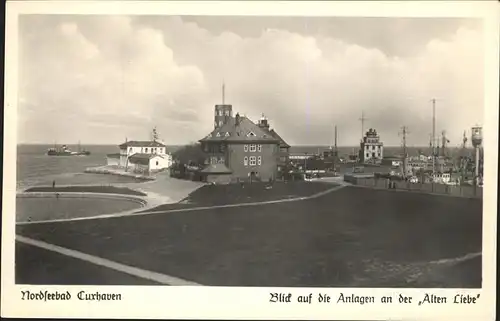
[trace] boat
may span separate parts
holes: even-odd
[[[49,148],[47,152],[48,157],[49,156],[87,156],[91,154],[90,151],[88,151],[84,149],[82,150],[79,142],[78,147],[78,151],[76,152],[70,150],[67,145],[63,145],[58,149],[55,145],[53,148]]]

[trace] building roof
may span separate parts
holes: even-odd
[[[230,174],[233,172],[223,164],[218,164],[220,163],[216,164],[211,164],[204,168],[201,172],[201,173],[208,174]]]
[[[120,158],[120,154],[118,153],[113,153],[111,154],[107,154],[107,157],[112,158]]]
[[[118,146],[122,149],[130,147],[166,147],[166,145],[157,141],[128,141]]]
[[[267,130],[261,128],[245,116],[240,116],[239,120],[239,124],[236,124],[236,118],[234,117],[229,118],[227,123],[222,126],[222,127],[214,129],[211,133],[204,138],[200,140],[200,142],[211,141],[215,142],[219,141],[238,142],[245,142],[280,143],[280,140],[275,137]]]
[[[127,159],[132,163],[145,165],[149,164],[149,160],[156,157],[164,158],[160,155],[154,154],[136,153],[132,155]]]
[[[291,147],[290,145],[286,143],[280,135],[276,133],[274,129],[272,129],[269,131],[271,135],[280,141],[280,145],[283,147]]]

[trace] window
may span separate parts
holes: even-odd
[[[158,160],[157,162],[156,160],[156,166],[160,165],[159,164]]]
[[[256,145],[255,144],[251,144],[250,147],[250,152],[256,152]]]
[[[222,110],[219,110],[219,116],[223,116],[223,114]]]
[[[224,164],[225,162],[225,161],[224,157],[220,157],[219,160],[219,164]]]
[[[262,162],[261,156],[258,156],[258,165],[260,166]]]
[[[246,155],[244,158],[244,166],[248,166],[248,158]]]
[[[248,145],[244,145],[244,152],[248,152]]]
[[[217,158],[218,157],[211,157],[211,164],[217,164],[217,160],[218,162]]]
[[[225,112],[225,116],[230,116],[230,114],[229,110],[226,110]]]
[[[134,149],[130,148],[129,149],[129,153],[132,153],[132,150]]]
[[[221,152],[225,152],[225,145],[224,144],[220,144],[219,147],[219,151]]]
[[[148,153],[148,148],[145,148],[145,153]]]
[[[251,156],[250,159],[250,166],[255,166],[256,164],[256,158],[255,156]]]
[[[222,127],[223,123],[222,121],[219,121],[219,127]]]
[[[262,150],[262,145],[259,144],[258,147],[258,152],[261,152]]]

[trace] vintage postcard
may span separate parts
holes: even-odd
[[[361,2],[61,1],[19,1],[7,2],[4,123],[4,172],[2,203],[2,317],[214,319],[492,320],[495,315],[497,192],[498,167],[499,9],[497,2]]]

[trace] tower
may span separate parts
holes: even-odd
[[[480,159],[480,150],[482,142],[483,137],[482,136],[482,127],[477,126],[472,128],[471,141],[473,146],[475,150],[475,169],[474,182],[477,186],[478,182],[479,175]]]
[[[225,85],[223,82],[222,87],[222,104],[219,104],[215,105],[214,113],[214,128],[219,128],[225,125],[231,119],[232,115],[232,105],[228,104],[225,104]]]

